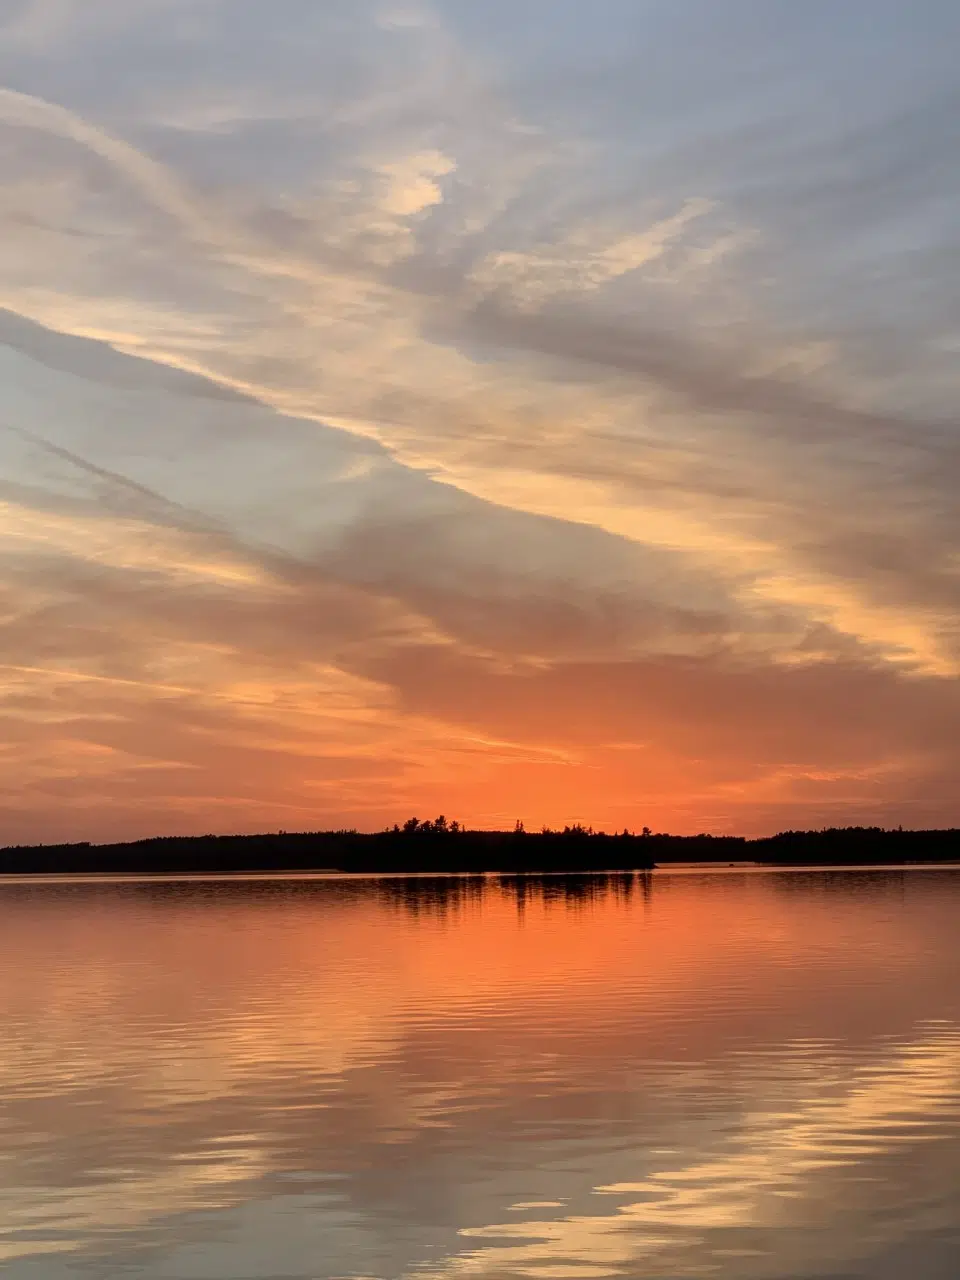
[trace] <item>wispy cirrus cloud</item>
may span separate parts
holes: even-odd
[[[256,705],[258,733],[277,746],[289,783],[260,789],[248,821],[291,803],[307,814],[357,817],[364,805],[308,787],[300,716],[335,759],[340,738],[391,773],[386,809],[449,792],[481,821],[522,802],[505,775],[520,755],[535,816],[557,821],[576,768],[583,817],[658,807],[665,823],[738,825],[881,809],[949,820],[951,745],[937,727],[954,700],[960,659],[955,247],[951,68],[938,51],[956,19],[938,3],[906,34],[892,10],[874,23],[855,5],[825,43],[814,13],[746,23],[746,3],[725,16],[614,4],[593,24],[563,4],[548,35],[522,14],[483,17],[453,0],[414,9],[285,1],[269,21],[256,3],[63,4],[22,4],[0,29],[1,301],[0,488],[10,732],[59,699],[114,705],[103,681],[125,682],[120,716],[145,743],[174,696],[188,718],[212,696],[220,744]],[[210,776],[183,804],[186,826],[260,766],[197,764],[186,727],[150,779]],[[134,770],[117,811],[118,830],[157,823],[162,812]],[[100,786],[119,776],[84,711],[81,742],[94,745]],[[64,764],[65,825],[88,784]],[[30,798],[15,803],[25,830],[40,814]],[[12,797],[35,766],[10,764]],[[849,76],[851,48],[868,69]]]

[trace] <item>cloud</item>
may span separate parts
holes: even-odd
[[[499,759],[519,754],[537,774],[537,811],[552,814],[574,765],[592,805],[611,813],[646,771],[661,778],[676,821],[737,820],[751,805],[858,813],[876,801],[875,779],[895,777],[889,800],[948,816],[949,743],[921,729],[938,696],[951,708],[960,664],[955,341],[948,118],[944,71],[934,58],[928,94],[905,71],[922,46],[865,46],[878,68],[893,59],[883,102],[872,85],[846,86],[831,56],[822,73],[852,112],[843,130],[788,67],[766,27],[713,26],[730,66],[683,37],[689,17],[665,16],[672,43],[629,10],[581,46],[562,22],[535,52],[518,17],[512,50],[460,5],[441,3],[405,22],[380,6],[283,3],[274,23],[252,2],[157,0],[136,10],[114,4],[22,6],[0,36],[0,135],[6,178],[0,209],[0,468],[9,666],[87,680],[130,680],[125,712],[148,738],[153,692],[243,704],[246,665],[261,708],[271,687],[288,690],[264,719],[279,742],[301,696],[334,697],[316,666],[356,696],[370,758],[407,759],[407,797],[450,785],[471,751],[475,804],[487,766],[515,805]],[[768,736],[726,716],[721,691],[734,688],[745,707],[783,706]],[[872,751],[835,716],[845,688],[877,738]],[[694,710],[657,709],[663,685],[700,692]],[[575,69],[563,92],[582,107],[579,125],[556,104],[561,65]],[[797,695],[822,709],[819,736],[793,705]],[[798,19],[796,56],[815,60],[817,43]],[[613,752],[653,741],[659,764]],[[655,65],[668,45],[687,87]],[[320,734],[353,733],[338,712]],[[874,722],[870,698],[890,707],[889,721]]]
[[[572,230],[564,241],[526,253],[510,251],[496,253],[481,261],[472,273],[471,280],[485,292],[504,294],[522,311],[536,308],[557,295],[591,292],[661,259],[689,224],[710,211],[710,201],[696,199],[687,201],[679,211],[655,222],[645,230],[611,237],[605,244],[601,229],[588,227]]]
[[[407,217],[422,213],[432,206],[442,202],[443,194],[437,180],[454,171],[456,166],[452,160],[437,151],[415,154],[402,161],[393,161],[383,166],[382,171],[389,184],[384,203],[385,210],[401,217]]]

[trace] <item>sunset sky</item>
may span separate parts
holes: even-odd
[[[835,823],[960,824],[960,77],[960,7],[952,0],[434,0],[0,0],[0,844],[172,833],[381,825],[442,812],[476,826],[563,824],[753,833]]]

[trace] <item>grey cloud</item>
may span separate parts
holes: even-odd
[[[239,403],[251,401],[236,390],[199,375],[128,353],[120,353],[107,342],[64,334],[36,323],[15,312],[0,309],[0,345],[8,346],[53,369],[95,382],[141,391],[154,389],[180,395],[206,397]]]
[[[378,447],[317,423],[297,422],[242,403],[207,408],[170,393],[179,390],[176,374],[157,400],[149,373],[139,381],[144,363],[112,353],[103,395],[104,367],[83,341],[60,337],[61,359],[94,384],[85,403],[69,379],[61,387],[48,377],[29,403],[32,422],[71,447],[15,430],[22,451],[8,454],[7,480],[0,492],[26,494],[34,509],[91,515],[91,506],[190,533],[197,555],[231,552],[303,592],[305,601],[328,584],[374,592],[429,616],[465,642],[536,653],[569,643],[606,646],[707,641],[739,630],[737,603],[690,560],[667,551],[643,547],[583,525],[516,512],[472,497],[389,460]],[[44,495],[36,456],[58,463],[52,488]],[[129,389],[120,400],[111,388],[119,382]],[[280,601],[272,607],[281,613],[298,605]],[[89,571],[73,568],[78,585]],[[70,402],[72,413],[61,417],[59,407]]]

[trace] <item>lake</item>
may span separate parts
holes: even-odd
[[[954,870],[885,870],[845,872],[661,872],[633,877],[507,881],[455,879],[0,883],[0,1270],[6,1280],[138,1277],[167,1280],[332,1280],[337,1277],[565,1278],[794,1277],[956,1279],[960,1254],[960,873]]]

